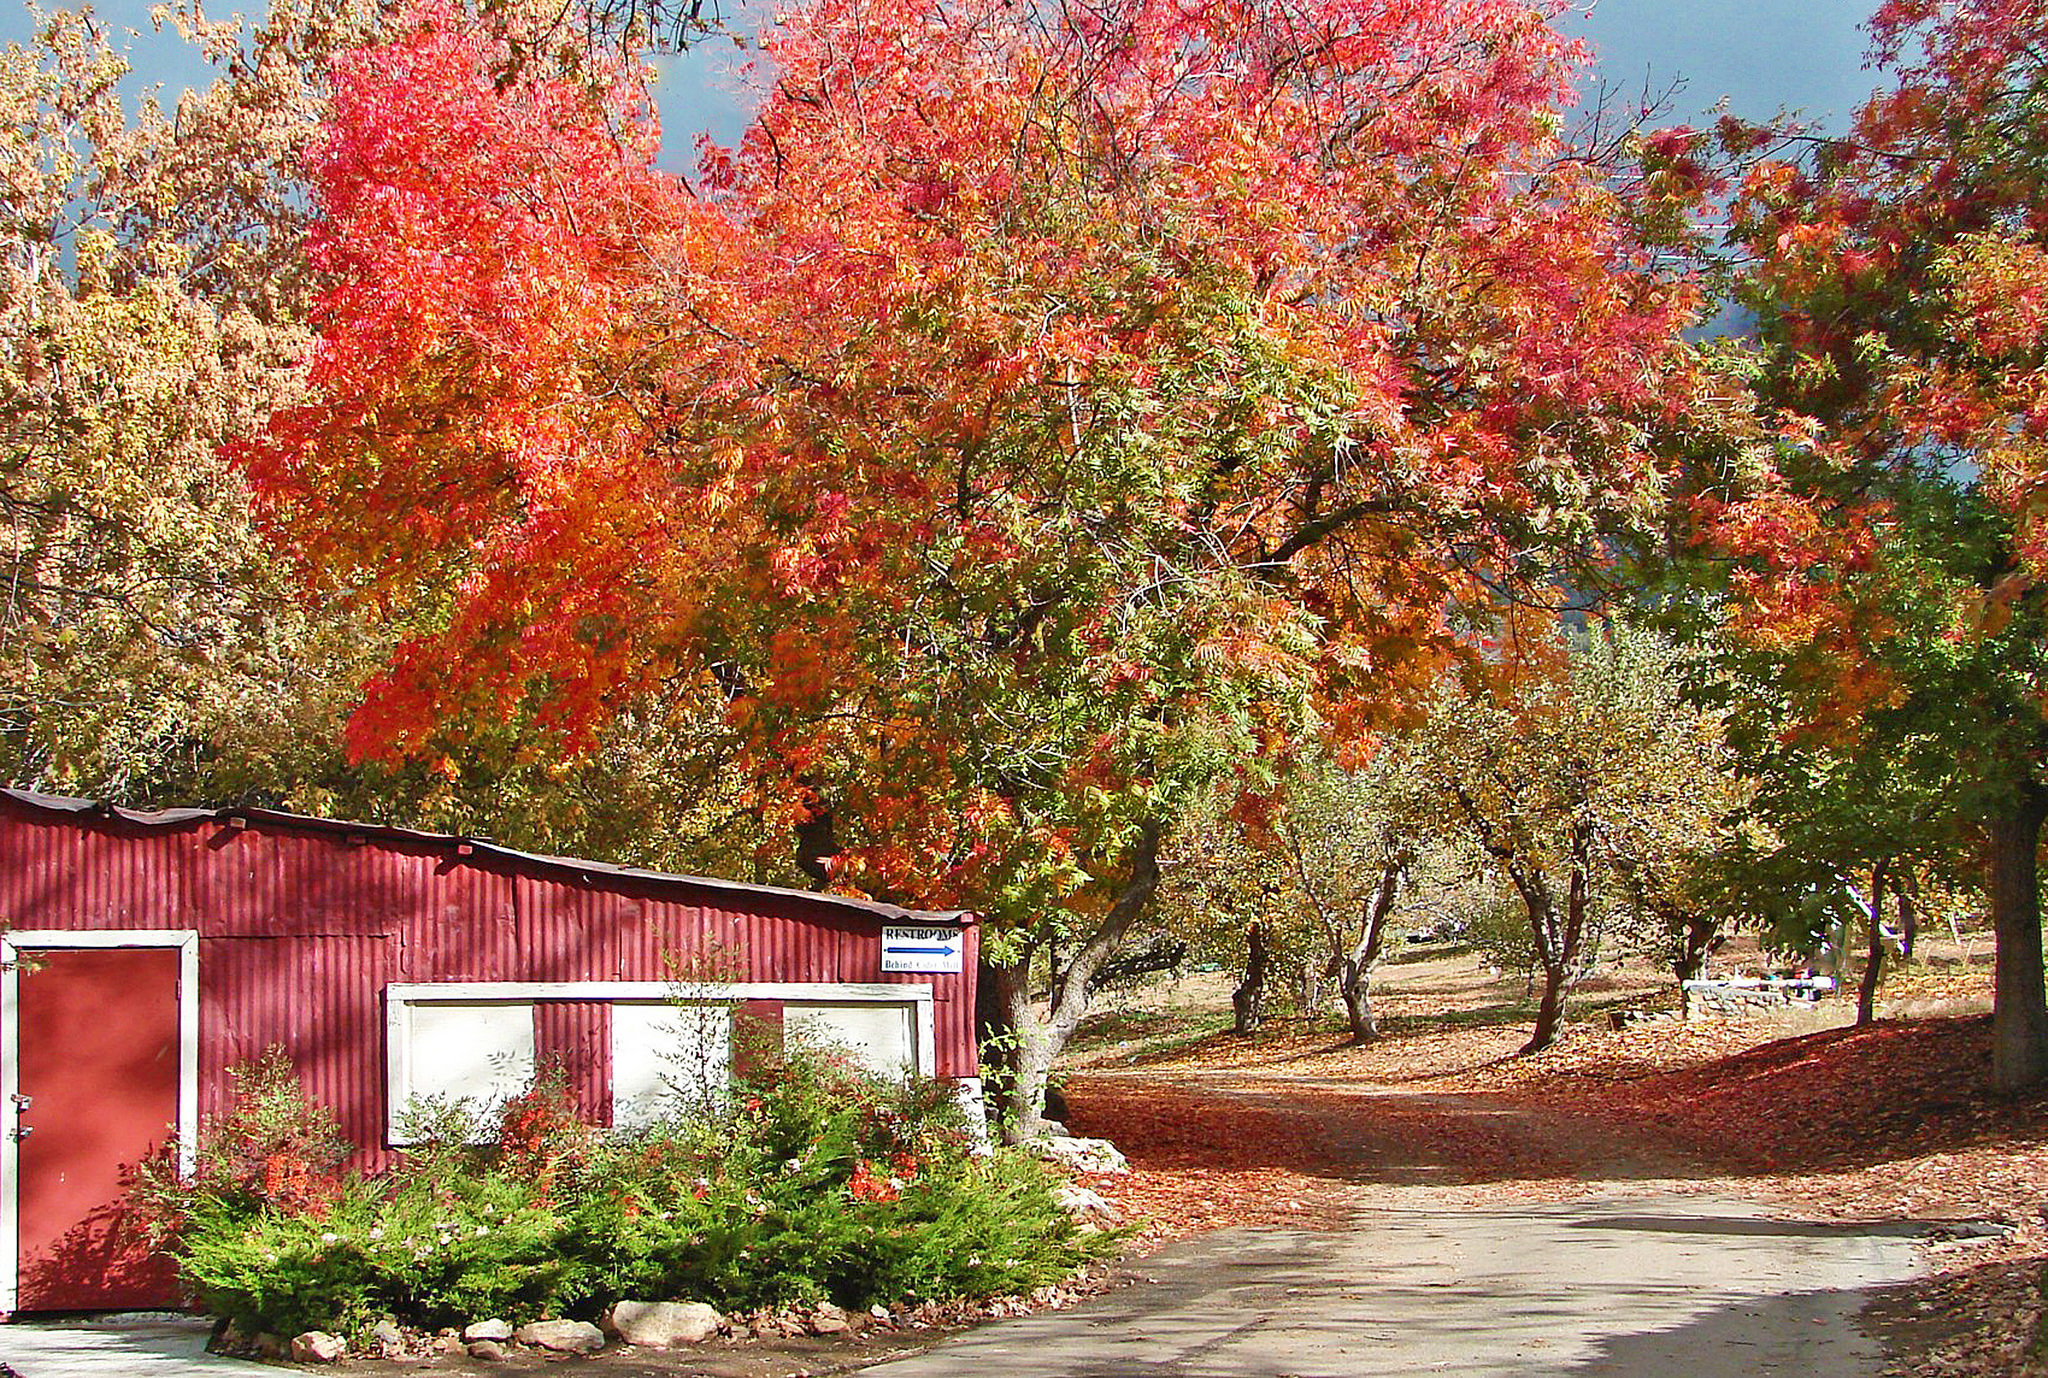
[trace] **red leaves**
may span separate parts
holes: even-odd
[[[2039,1097],[2017,1101],[1995,1099],[1984,1085],[1989,1056],[1989,1019],[1968,1018],[1892,1022],[1784,1039],[1702,1065],[1629,1082],[1595,1102],[1601,1111],[1655,1123],[1716,1163],[1740,1171],[1802,1172],[1895,1161],[1933,1152],[1957,1153],[1976,1145],[2048,1137],[2048,1114]],[[1758,1107],[1797,1107],[1797,1113],[1763,1114]]]
[[[1091,884],[1076,856],[1110,870],[1133,821],[1232,760],[1279,757],[1316,692],[1361,731],[1428,677],[1451,639],[1445,607],[1482,586],[1463,566],[1494,525],[1600,529],[1593,511],[1640,510],[1663,463],[1644,439],[1673,407],[1695,293],[1663,276],[1619,195],[1556,140],[1581,53],[1518,0],[1240,0],[1056,12],[983,0],[806,0],[761,38],[777,80],[738,150],[704,149],[700,198],[651,168],[652,121],[627,72],[564,75],[537,58],[501,89],[502,54],[447,7],[423,3],[398,37],[339,66],[331,124],[313,162],[319,263],[331,276],[309,406],[280,418],[249,461],[272,512],[337,585],[378,587],[418,629],[351,727],[358,752],[417,749],[451,721],[525,719],[573,742],[656,686],[704,691],[768,827],[793,818],[792,781],[824,781],[843,851],[834,880],[921,901],[1040,912]],[[1672,176],[1691,143],[1672,136]]]
[[[498,45],[436,2],[414,6],[394,41],[337,60],[329,124],[307,167],[318,209],[309,251],[328,284],[318,306],[323,331],[312,361],[313,404],[281,415],[245,459],[266,501],[316,557],[345,554],[379,568],[466,544],[521,503],[543,509],[559,505],[568,457],[605,446],[610,426],[601,411],[577,406],[592,355],[614,347],[653,218],[669,194],[646,166],[655,145],[650,111],[623,73],[599,74],[600,86],[531,75],[498,90]]]
[[[1757,257],[1746,289],[1772,353],[1764,386],[1813,423],[1788,433],[1786,479],[1766,472],[1740,484],[1740,499],[1706,513],[1710,538],[1746,563],[1736,582],[1738,631],[1753,644],[1788,655],[1787,683],[1800,693],[1796,713],[1823,732],[1860,732],[1868,708],[1901,699],[1904,685],[1926,683],[1893,645],[1928,634],[1954,643],[1998,637],[2010,619],[1986,605],[1981,584],[2009,561],[2048,571],[2048,449],[2030,427],[2048,405],[2048,260],[2032,220],[2047,197],[2037,161],[2011,142],[2034,124],[2033,97],[2048,76],[2042,57],[2048,14],[2037,4],[1990,0],[1936,6],[1913,1],[1885,5],[1873,23],[1877,57],[1897,81],[1859,111],[1851,136],[1816,151],[1804,165],[1768,160],[1751,168],[1735,207],[1737,232]],[[1990,552],[1914,518],[1919,501],[1946,502],[1949,484],[2002,508],[2015,529]]]
[[[1120,1078],[1083,1081],[1068,1088],[1077,1132],[1112,1139],[1132,1160],[1129,1175],[1089,1177],[1086,1183],[1128,1216],[1141,1221],[1142,1239],[1152,1245],[1199,1231],[1238,1226],[1331,1227],[1348,1218],[1350,1186],[1342,1169],[1331,1169],[1342,1153],[1322,1118],[1306,1107],[1249,1105],[1234,1097],[1166,1087],[1155,1081]]]
[[[428,1],[412,8],[407,36],[377,48],[346,55],[336,62],[327,137],[312,152],[308,171],[322,210],[311,245],[315,263],[333,281],[324,303],[326,319],[347,329],[327,334],[318,364],[339,376],[378,371],[459,339],[476,350],[470,365],[484,376],[526,373],[556,348],[558,314],[580,320],[596,303],[580,300],[629,249],[660,186],[645,173],[657,141],[645,98],[623,72],[597,73],[598,89],[560,77],[526,78],[501,89],[496,83],[497,45],[444,4]]]
[[[846,1188],[850,1196],[857,1201],[886,1203],[897,1199],[901,1190],[899,1180],[877,1170],[874,1164],[865,1158],[857,1162]]]
[[[340,1192],[340,1182],[330,1168],[317,1165],[301,1155],[290,1151],[268,1153],[261,1161],[259,1173],[251,1188],[254,1195],[283,1212],[304,1215],[315,1220],[325,1220]]]
[[[1088,1073],[1069,1083],[1070,1121],[1078,1131],[1110,1138],[1129,1156],[1134,1174],[1090,1183],[1122,1207],[1150,1217],[1149,1238],[1232,1225],[1341,1220],[1357,1184],[1425,1180],[1527,1197],[1582,1188],[1622,1162],[1665,1161],[1692,1178],[1771,1176],[1794,1199],[1828,1198],[1857,1216],[2002,1212],[2031,1217],[2038,1202],[2038,1160],[2048,1145],[2048,1103],[1997,1099],[1982,1088],[1988,1021],[1974,1018],[1891,1023],[1791,1037],[1762,1023],[1639,1025],[1620,1032],[1582,1030],[1535,1058],[1488,1057],[1513,1046],[1495,1030],[1435,1029],[1364,1049],[1332,1048],[1328,1038],[1283,1038],[1252,1046],[1226,1036],[1168,1068],[1138,1073]]]

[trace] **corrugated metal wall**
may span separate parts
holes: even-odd
[[[566,1077],[569,1097],[587,1122],[610,1124],[612,1113],[611,1077],[606,1055],[611,1040],[612,1006],[606,1002],[549,1001],[536,1004],[536,1061],[539,1066],[559,1068]]]
[[[335,1108],[350,1139],[380,1158],[386,1109],[383,990],[389,982],[663,980],[932,983],[935,993],[935,1064],[940,1077],[969,1076],[977,1070],[972,1011],[976,931],[968,927],[963,975],[885,976],[880,969],[880,915],[802,896],[594,873],[587,877],[484,852],[458,857],[452,843],[387,839],[255,821],[240,829],[211,818],[151,825],[97,815],[51,813],[0,795],[0,927],[15,929],[146,928],[199,931],[202,1113],[218,1113],[228,1101],[227,1068],[283,1043],[315,1098]],[[601,1003],[547,1001],[536,1010],[536,1051],[566,1063],[575,1097],[589,1113],[608,1118],[609,1013]]]
[[[368,1151],[381,1151],[385,1111],[384,1037],[381,992],[392,976],[392,941],[386,934],[261,937],[230,934],[209,937],[203,928],[199,954],[201,1114],[221,1114],[233,1098],[226,1070],[280,1044],[289,1051],[310,1098],[335,1110],[346,1138]]]

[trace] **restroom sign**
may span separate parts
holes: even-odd
[[[884,926],[882,930],[882,957],[881,970],[885,973],[960,973],[963,969],[964,934],[959,928],[923,926]]]

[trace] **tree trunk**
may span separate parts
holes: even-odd
[[[1575,976],[1583,944],[1590,899],[1591,828],[1581,823],[1572,829],[1565,907],[1561,922],[1547,888],[1532,877],[1529,884],[1517,883],[1527,905],[1543,980],[1535,1026],[1520,1054],[1532,1054],[1555,1044],[1561,1033],[1566,993]]]
[[[1066,1038],[1053,1036],[1057,1016],[1041,1021],[1034,1017],[1029,961],[1021,961],[1013,966],[1000,968],[1002,995],[1015,1035],[1011,1055],[1011,1073],[1004,1097],[1005,1131],[1012,1143],[1045,1132],[1048,1126],[1044,1114],[1046,1094],[1054,1059]]]
[[[1525,999],[1535,993],[1537,972],[1541,970],[1543,982],[1535,1029],[1519,1054],[1528,1054],[1547,1048],[1556,1041],[1563,1011],[1565,980],[1568,968],[1558,953],[1562,945],[1550,892],[1536,877],[1525,880],[1511,872],[1511,876],[1521,894],[1530,924],[1538,960],[1528,972]]]
[[[1498,862],[1523,901],[1544,983],[1534,1030],[1519,1055],[1537,1052],[1556,1042],[1561,1029],[1566,992],[1578,961],[1587,916],[1593,827],[1583,818],[1571,827],[1565,912],[1561,921],[1546,872],[1530,864],[1511,846],[1499,839],[1485,817],[1461,787],[1452,784],[1453,795],[1478,834],[1485,852]],[[1534,987],[1534,971],[1530,971],[1529,984]]]
[[[1715,916],[1695,913],[1680,915],[1667,912],[1665,921],[1672,940],[1669,949],[1674,976],[1681,985],[1688,981],[1703,979],[1707,958],[1720,943],[1720,922]]]
[[[831,884],[831,865],[841,850],[836,834],[836,816],[831,806],[817,790],[814,781],[801,781],[814,794],[809,809],[795,827],[794,864],[820,891]]]
[[[1887,882],[1889,862],[1881,860],[1873,866],[1869,899],[1867,904],[1868,940],[1865,970],[1859,986],[1856,1023],[1859,1028],[1874,1023],[1875,998],[1882,977],[1885,955],[1883,921],[1887,898]]]
[[[1899,957],[1902,962],[1909,962],[1913,959],[1917,944],[1919,914],[1917,900],[1917,879],[1912,868],[1908,867],[1898,878],[1895,888],[1901,926]]]
[[[1364,923],[1359,942],[1342,958],[1340,991],[1344,1003],[1353,1045],[1375,1040],[1380,1033],[1370,997],[1370,983],[1382,950],[1385,931],[1399,888],[1401,868],[1397,862],[1383,866],[1381,880],[1372,899],[1364,906]]]
[[[1071,954],[1060,974],[1058,1011],[1049,1011],[1043,1022],[1035,1018],[1031,1003],[1028,959],[1010,967],[996,968],[998,992],[1015,1032],[1013,1075],[1005,1097],[1004,1135],[1009,1142],[1019,1142],[1045,1132],[1044,1105],[1046,1085],[1054,1062],[1088,1009],[1091,983],[1103,963],[1120,945],[1157,890],[1160,877],[1158,859],[1162,830],[1158,823],[1147,820],[1133,845],[1128,878],[1107,912]]]
[[[1569,980],[1570,972],[1568,966],[1545,963],[1543,967],[1543,984],[1534,1027],[1530,1038],[1520,1050],[1520,1056],[1542,1051],[1556,1043],[1560,1034],[1565,1005],[1565,993]]]
[[[1570,969],[1563,957],[1561,937],[1548,887],[1535,878],[1525,881],[1514,877],[1527,911],[1538,959],[1529,972],[1526,996],[1534,993],[1537,971],[1541,971],[1543,981],[1534,1031],[1517,1055],[1530,1054],[1551,1046],[1557,1040],[1563,1013],[1565,984]]]
[[[2043,943],[2036,857],[2044,818],[2048,818],[2048,790],[2028,780],[2020,785],[2017,799],[1987,822],[1992,920],[1996,936],[1992,1078],[1994,1089],[2007,1094],[2022,1091],[2048,1080],[2048,994],[2044,994]]]
[[[1255,919],[1247,928],[1247,963],[1244,979],[1233,992],[1234,1032],[1239,1035],[1248,1035],[1257,1031],[1262,1022],[1269,955],[1265,923]]]
[[[1360,1045],[1377,1039],[1380,1034],[1370,996],[1370,972],[1347,958],[1340,979],[1340,994],[1344,1007],[1352,1045]]]

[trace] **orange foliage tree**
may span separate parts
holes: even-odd
[[[1469,613],[1556,577],[1556,562],[1654,511],[1666,472],[1657,441],[1696,392],[1682,332],[1697,303],[1657,242],[1670,207],[1560,138],[1580,52],[1512,0],[1124,0],[1092,7],[949,0],[804,0],[760,36],[772,83],[738,148],[706,147],[694,179],[654,171],[652,118],[631,75],[596,58],[515,64],[453,6],[428,4],[337,70],[333,115],[313,171],[324,295],[310,406],[280,418],[246,458],[272,513],[332,590],[385,603],[414,633],[352,725],[359,753],[452,752],[469,723],[528,713],[575,745],[642,691],[680,685],[738,733],[768,848],[802,836],[801,862],[830,884],[925,907],[972,907],[990,920],[995,1005],[1015,1020],[1020,1128],[1033,1125],[1049,1060],[1085,1008],[1088,979],[1152,897],[1161,841],[1192,796],[1226,781],[1256,802],[1292,743],[1314,730],[1356,741],[1424,695]],[[1023,972],[1033,945],[1058,932],[1069,958],[1053,1023],[1032,1023]]]

